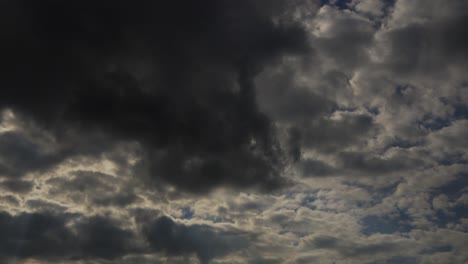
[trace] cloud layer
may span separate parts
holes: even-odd
[[[466,1],[379,0],[311,1],[304,0],[178,1],[45,1],[4,1],[0,3],[2,71],[0,81],[0,234],[0,262],[21,263],[361,263],[468,263],[466,248],[468,241],[468,78],[468,33],[466,28],[468,5]]]
[[[54,135],[59,148],[66,152],[55,155],[88,155],[98,153],[118,141],[137,141],[143,148],[146,165],[151,178],[166,181],[182,189],[198,192],[220,185],[245,186],[259,184],[268,189],[281,185],[282,157],[271,120],[258,110],[253,79],[262,68],[288,54],[302,54],[308,51],[305,29],[289,15],[297,7],[280,1],[242,1],[235,3],[208,0],[201,3],[186,1],[176,3],[145,1],[134,3],[123,1],[113,3],[89,1],[60,2],[8,1],[2,4],[5,40],[2,44],[4,67],[0,105],[27,116]],[[26,142],[16,143],[6,140],[15,145],[24,144],[24,150],[7,163],[21,162],[20,158],[39,159],[32,168],[56,164],[56,157],[43,157],[30,149]],[[86,146],[97,140],[87,133],[103,133],[104,146]],[[21,174],[30,168],[26,167],[9,174]]]

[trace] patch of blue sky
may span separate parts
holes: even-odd
[[[194,215],[194,211],[191,209],[192,208],[188,206],[186,207],[181,208],[182,212],[182,214],[181,218],[184,219],[192,219]]]

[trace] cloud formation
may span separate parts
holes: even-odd
[[[305,30],[290,14],[297,7],[284,1],[241,1],[234,4],[228,1],[184,1],[175,3],[144,1],[137,2],[119,1],[111,4],[106,1],[73,1],[65,3],[51,0],[39,3],[24,0],[2,2],[2,19],[4,40],[2,44],[3,72],[0,106],[25,115],[53,134],[60,145],[67,145],[67,151],[56,155],[93,154],[118,141],[135,141],[143,146],[146,166],[151,178],[165,181],[181,189],[198,192],[220,185],[244,186],[257,185],[269,189],[282,185],[281,172],[283,159],[271,120],[258,110],[253,79],[265,66],[286,55],[302,54],[309,50]],[[38,159],[38,165],[28,162],[31,170],[57,162],[41,155],[25,142],[23,150],[6,163],[10,165],[23,159]],[[91,146],[96,139],[87,133],[104,133],[106,142],[101,148]],[[26,171],[5,171],[4,174],[20,174]],[[19,147],[19,143],[4,139]]]
[[[146,237],[153,249],[157,251],[162,251],[169,255],[173,255],[177,256],[184,255],[196,254],[202,263],[207,263],[215,257],[219,257],[246,247],[249,241],[238,234],[232,233],[233,234],[219,232],[207,226],[201,225],[197,225],[187,226],[175,223],[168,217],[162,216],[149,224],[145,229]]]
[[[468,5],[466,1],[378,0],[315,0],[167,1],[54,1],[7,0],[0,3],[2,71],[0,81],[0,227],[0,262],[16,263],[235,263],[466,263],[468,238],[468,128],[467,29]]]
[[[122,230],[106,218],[95,217],[83,220],[72,229],[67,226],[68,221],[77,216],[69,215],[55,215],[44,213],[23,213],[16,216],[12,216],[7,213],[1,212],[0,217],[2,232],[0,256],[7,259],[12,258],[17,258],[24,259],[28,258],[51,259],[65,259],[94,257],[107,259],[111,259],[128,253],[130,248],[131,234],[130,232]]]

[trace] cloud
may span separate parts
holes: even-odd
[[[372,116],[364,114],[354,113],[345,113],[343,114],[338,114],[336,118],[324,118],[316,120],[308,125],[304,126],[304,140],[303,145],[312,149],[318,149],[324,152],[335,152],[338,150],[343,150],[348,146],[358,144],[365,140],[366,136],[370,136],[376,129],[374,125]]]
[[[254,78],[264,67],[285,55],[304,54],[308,48],[306,35],[302,26],[289,15],[297,7],[284,1],[256,1],[244,0],[233,4],[228,1],[207,1],[195,4],[188,0],[176,3],[143,1],[138,3],[122,1],[108,5],[103,2],[77,1],[62,3],[51,0],[40,4],[26,1],[2,3],[2,24],[12,26],[2,30],[6,40],[2,45],[4,64],[8,70],[3,73],[0,107],[12,109],[33,119],[41,127],[53,133],[59,145],[69,145],[75,154],[100,153],[106,149],[106,144],[93,146],[93,133],[102,133],[108,147],[117,141],[136,141],[143,147],[150,177],[188,191],[199,192],[221,185],[243,186],[260,185],[268,189],[282,185],[281,156],[272,122],[257,107]],[[39,153],[18,149],[32,158],[39,159]],[[48,162],[38,162],[42,167]]]
[[[0,3],[1,64],[5,70],[0,73],[0,190],[5,192],[0,199],[0,262],[14,263],[33,261],[40,263],[285,263],[465,263],[468,225],[467,142],[468,93],[466,33],[467,1],[384,1],[350,0],[316,1],[298,0],[184,1],[113,1],[47,1],[7,0]]]
[[[5,196],[1,196],[0,199],[2,203],[2,205],[8,205],[19,206],[19,202],[17,197],[13,195],[3,195]]]
[[[9,259],[35,259],[39,261],[82,260],[90,259],[115,260],[137,253],[144,253],[148,254],[163,253],[170,257],[195,254],[202,263],[208,263],[211,259],[229,254],[248,247],[249,243],[246,234],[241,234],[231,231],[218,230],[209,226],[201,225],[187,225],[176,223],[168,217],[162,215],[153,221],[140,223],[144,227],[141,234],[121,227],[118,222],[103,216],[91,216],[87,217],[79,214],[47,213],[22,213],[18,215],[11,215],[5,212],[0,212],[0,220],[2,233],[0,254],[0,258]],[[149,248],[144,244],[149,242]]]
[[[108,207],[117,206],[122,208],[141,201],[141,199],[132,189],[133,185],[122,175],[118,177],[100,172],[96,171],[78,170],[64,175],[60,175],[49,178],[46,182],[48,189],[48,194],[55,199],[97,207],[101,206]]]
[[[32,190],[34,184],[29,181],[17,180],[7,180],[2,182],[1,181],[0,186],[1,186],[5,189],[12,192],[17,193],[26,193]]]
[[[95,256],[106,259],[112,259],[127,254],[132,251],[132,233],[122,229],[111,223],[108,218],[96,217],[92,217],[81,223],[76,226],[77,232],[79,235],[79,243],[84,256]]]
[[[306,245],[317,250],[330,250],[335,251],[346,259],[350,259],[352,258],[366,260],[366,263],[371,263],[367,261],[374,261],[382,263],[387,263],[399,258],[407,258],[404,251],[404,247],[412,244],[402,239],[394,241],[382,241],[382,238],[377,238],[371,239],[369,244],[349,241],[331,236],[318,236],[304,242]]]
[[[47,153],[43,146],[32,140],[22,133],[20,132],[11,131],[0,134],[0,176],[6,176],[11,178],[15,178],[23,176],[28,172],[33,171],[39,171],[47,169],[54,164],[62,161],[62,157],[59,155],[53,155],[56,153]]]
[[[112,259],[127,254],[130,248],[131,234],[127,231],[123,230],[118,227],[108,219],[98,217],[86,219],[75,226],[75,230],[68,227],[70,219],[77,216],[69,215],[55,215],[43,213],[24,213],[14,216],[4,212],[0,212],[0,218],[2,234],[0,241],[0,257],[25,259],[27,258],[48,259],[52,260],[57,259],[67,259],[93,257],[108,259]]]
[[[204,225],[194,225],[188,226],[176,223],[171,219],[165,216],[162,216],[147,225],[144,230],[148,241],[153,249],[157,251],[162,251],[171,256],[175,256],[196,254],[202,263],[208,263],[212,258],[223,256],[247,247],[249,243],[246,238],[234,233],[219,231]]]

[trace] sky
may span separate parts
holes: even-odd
[[[349,263],[382,264],[401,263],[468,263],[468,8],[467,0],[200,0],[159,1],[101,0],[4,0],[0,2],[0,210],[0,263],[129,263],[270,264]]]

